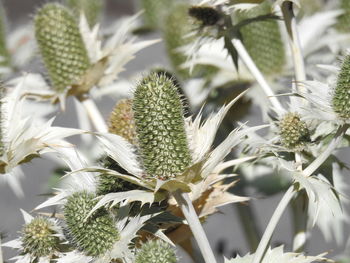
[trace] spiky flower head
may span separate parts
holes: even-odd
[[[21,239],[24,253],[32,255],[34,257],[43,257],[51,255],[55,251],[59,244],[59,239],[56,235],[57,233],[54,229],[54,224],[49,220],[45,218],[41,217],[35,218],[29,223],[24,226],[22,230],[22,237]]]
[[[35,17],[35,34],[44,63],[48,71],[49,76],[52,83],[57,92],[64,92],[67,87],[79,83],[87,71],[90,67],[90,62],[87,51],[78,27],[76,20],[70,11],[64,6],[57,4],[48,3],[39,9]]]
[[[134,144],[136,135],[135,126],[133,115],[132,106],[132,100],[130,99],[121,99],[115,106],[110,116],[109,121],[109,132],[120,136],[124,138],[129,141],[129,142]]]
[[[270,75],[278,73],[282,70],[285,63],[285,50],[280,31],[279,26],[276,20],[268,19],[270,20],[256,21],[243,26],[240,31],[243,39],[243,42],[248,52],[260,70],[266,75]],[[254,18],[261,15],[265,15],[271,13],[271,5],[265,0],[262,4],[247,11],[237,12],[237,18],[240,22],[245,19]]]
[[[338,16],[338,20],[335,26],[336,28],[339,32],[348,33],[350,32],[350,1],[346,0],[341,0],[340,7],[340,9],[344,11],[344,12],[342,15]]]
[[[175,251],[169,244],[161,240],[150,240],[149,242],[143,243],[141,247],[137,252],[136,256],[135,263],[176,263],[177,259]]]
[[[222,14],[214,8],[213,7],[205,6],[191,6],[188,11],[188,14],[200,22],[202,26],[212,26],[218,23],[222,16]]]
[[[349,119],[350,117],[350,61],[350,55],[347,55],[344,59],[342,63],[340,71],[337,77],[337,81],[335,87],[333,91],[332,102],[332,106],[334,111],[340,118],[345,119]]]
[[[282,143],[286,148],[293,150],[302,150],[310,140],[310,133],[306,123],[302,121],[299,114],[290,112],[286,114],[280,119],[279,124],[279,130]]]
[[[66,0],[67,5],[72,9],[76,17],[80,18],[80,13],[83,12],[88,22],[90,27],[94,26],[99,20],[101,16],[103,10],[104,4],[104,0]]]
[[[174,85],[172,80],[163,75],[152,73],[141,81],[137,87],[134,95],[133,108],[138,141],[142,162],[148,176],[164,180],[175,177],[183,172],[191,164],[191,156],[188,145],[185,129],[183,113],[183,106],[179,95],[177,89]]]
[[[94,194],[84,191],[73,193],[70,197],[69,196],[64,208],[64,214],[67,226],[69,232],[69,236],[72,240],[73,245],[87,255],[96,257],[103,254],[107,251],[112,248],[113,244],[119,239],[119,233],[115,226],[114,221],[110,214],[103,207],[93,213],[91,216],[87,217],[97,203],[96,197]]]

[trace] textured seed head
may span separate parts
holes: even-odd
[[[344,60],[341,67],[340,71],[338,75],[336,85],[333,91],[332,102],[333,110],[337,113],[340,118],[345,119],[350,119],[350,55],[347,55]]]
[[[52,4],[50,3],[43,6],[37,13],[35,17],[35,34],[44,63],[47,69],[54,88],[59,92],[63,92],[67,86],[70,86],[79,82],[89,68],[90,64],[86,48],[81,37],[77,23],[74,17],[67,8],[58,4]]]
[[[175,263],[177,262],[177,258],[175,252],[175,250],[167,243],[161,240],[151,240],[141,245],[141,249],[137,251],[135,263]]]
[[[84,253],[89,256],[97,256],[101,255],[112,248],[114,242],[119,239],[119,231],[115,228],[113,219],[104,208],[99,209],[87,218],[88,214],[97,203],[96,196],[93,194],[83,191],[81,192],[77,192],[69,197],[64,207],[64,214],[67,226],[69,232],[69,236],[72,240],[73,245]]]
[[[109,132],[120,136],[124,138],[129,141],[129,142],[134,144],[136,135],[135,126],[132,108],[132,100],[128,99],[123,99],[118,102],[115,106],[110,116],[109,121]]]
[[[143,164],[148,176],[160,179],[166,179],[173,178],[182,173],[191,163],[191,158],[186,135],[184,123],[182,102],[176,88],[171,80],[165,76],[154,73],[147,77],[138,85],[134,95],[133,107],[136,130],[141,157]]]
[[[76,17],[79,18],[80,16],[81,11],[83,12],[88,22],[90,27],[94,26],[98,21],[101,16],[103,10],[104,4],[104,0],[66,0],[67,5],[73,10]]]
[[[341,0],[340,9],[343,10],[344,13],[342,15],[338,16],[338,20],[335,26],[338,31],[344,33],[349,33],[350,31],[350,1],[348,0]]]
[[[221,14],[214,8],[207,6],[193,6],[189,8],[188,13],[190,16],[201,22],[202,26],[212,26],[216,24],[220,19],[221,18]]]
[[[29,223],[24,226],[22,230],[22,237],[21,239],[24,253],[28,253],[35,257],[41,257],[48,256],[54,252],[59,243],[59,238],[53,235],[58,233],[53,230],[55,225],[46,218],[38,217],[35,218]]]
[[[296,113],[286,113],[281,119],[279,123],[279,127],[281,140],[283,145],[287,148],[294,150],[302,150],[309,141],[310,143],[310,133],[308,128],[305,122],[300,119],[300,115]]]
[[[241,33],[243,38],[243,42],[248,52],[260,70],[267,75],[277,74],[282,70],[285,63],[285,51],[279,26],[276,20],[268,19],[270,20],[258,21],[245,25],[241,29]],[[267,0],[263,3],[249,11],[239,12],[237,14],[237,18],[240,22],[245,19],[252,18],[262,15],[269,14],[271,11],[271,6]]]

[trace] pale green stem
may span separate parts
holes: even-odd
[[[178,190],[172,194],[176,200],[186,219],[196,241],[204,259],[206,263],[215,263],[217,262],[215,258],[214,254],[211,248],[207,237],[201,224],[191,201],[187,193],[183,193],[182,191]]]
[[[297,194],[296,198],[292,200],[291,204],[293,216],[294,231],[293,244],[293,251],[299,253],[303,251],[307,240],[307,230],[306,232],[307,226],[307,197],[305,191],[302,191]]]
[[[303,170],[302,174],[307,177],[312,175],[326,160],[338,146],[346,132],[349,127],[349,125],[347,124],[343,124],[345,125],[340,126],[337,131],[334,137],[325,150],[325,151],[320,154],[307,168]]]
[[[233,38],[232,41],[233,46],[234,46],[238,53],[240,58],[254,77],[266,95],[277,112],[284,112],[284,110],[282,106],[276,97],[273,91],[267,82],[260,70],[259,70],[254,62],[248,53],[241,40],[237,39],[238,38]]]
[[[92,99],[88,97],[84,97],[79,99],[82,104],[84,107],[92,123],[96,130],[96,131],[106,133],[104,132],[108,132],[108,127],[102,115],[97,107],[95,103]]]
[[[293,184],[291,185],[284,195],[273,214],[266,228],[261,240],[255,253],[254,258],[252,263],[260,263],[262,260],[268,245],[270,241],[274,231],[281,217],[288,205],[290,201],[293,197],[295,193]]]

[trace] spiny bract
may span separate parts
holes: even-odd
[[[69,236],[72,240],[73,245],[87,255],[96,257],[111,249],[115,241],[119,240],[119,233],[115,226],[114,221],[109,213],[103,208],[99,209],[87,218],[88,215],[93,208],[97,203],[96,197],[94,194],[84,191],[74,193],[74,194],[69,197],[64,207],[64,214],[68,231],[69,229]]]
[[[137,251],[135,263],[176,263],[177,261],[177,256],[176,258],[175,250],[167,243],[163,241],[159,240],[152,240],[142,244],[142,245],[141,249]]]
[[[287,148],[294,150],[301,150],[305,147],[306,143],[310,142],[310,133],[306,123],[300,119],[300,115],[296,113],[286,113],[281,119],[279,123],[279,127],[281,140],[283,145]]]
[[[131,143],[135,143],[135,139],[136,135],[135,126],[132,109],[132,100],[128,99],[123,99],[118,102],[115,106],[110,116],[109,121],[109,132],[120,136],[124,138],[130,142]]]
[[[147,77],[138,85],[134,95],[133,109],[139,148],[143,164],[148,176],[164,180],[175,177],[183,172],[191,164],[191,158],[186,135],[183,114],[183,108],[181,100],[176,88],[171,80],[165,76],[152,73]]]
[[[32,220],[32,221],[24,226],[22,230],[22,237],[21,239],[24,253],[28,253],[35,257],[43,257],[48,256],[54,252],[59,243],[59,238],[54,234],[57,234],[54,229],[54,224],[46,218],[38,217]]]
[[[89,58],[76,21],[74,17],[67,8],[61,5],[49,3],[43,6],[37,13],[35,17],[35,34],[43,60],[47,69],[54,88],[59,92],[64,92],[67,86],[70,86],[79,82],[89,68],[90,64]]]
[[[260,70],[265,74],[270,75],[278,73],[282,70],[285,63],[285,51],[279,26],[276,20],[269,19],[264,21],[255,21],[242,27],[240,32],[241,32],[243,38],[243,42],[248,52]],[[239,21],[250,18],[254,18],[261,15],[265,15],[271,13],[271,6],[266,0],[265,2],[254,8],[248,11],[236,12]]]
[[[344,60],[342,64],[341,69],[338,75],[336,85],[333,91],[332,103],[333,109],[338,115],[340,117],[344,119],[349,119],[350,117],[350,55],[347,55]]]
[[[79,18],[81,10],[84,14],[88,22],[90,27],[94,26],[98,21],[100,17],[103,10],[104,2],[104,0],[66,0],[67,5],[73,10],[76,17]]]

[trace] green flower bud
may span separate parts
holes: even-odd
[[[280,31],[279,26],[276,20],[268,19],[270,20],[259,21],[255,21],[249,24],[245,25],[241,28],[241,34],[243,38],[243,42],[248,52],[257,66],[264,74],[269,75],[280,73],[285,63],[285,50]],[[271,5],[266,1],[258,6],[248,11],[238,12],[237,17],[239,21],[271,13]]]
[[[76,17],[79,18],[80,16],[80,11],[84,12],[84,14],[88,22],[90,27],[93,27],[99,20],[102,14],[103,9],[104,5],[104,0],[66,0],[67,5],[73,10]]]
[[[300,115],[296,113],[288,113],[283,116],[279,122],[279,130],[282,144],[287,148],[294,150],[302,150],[309,141],[310,143],[310,133],[308,128],[305,122],[300,119]]]
[[[56,249],[59,244],[59,238],[54,234],[57,234],[54,229],[54,224],[46,218],[39,217],[35,218],[29,223],[24,226],[22,230],[22,237],[21,239],[23,248],[23,252],[30,254],[35,257],[42,257],[51,255]]]
[[[190,16],[201,22],[202,26],[212,26],[216,24],[220,20],[222,16],[220,12],[218,12],[215,8],[204,6],[193,6],[189,8],[188,13]]]
[[[68,231],[69,229],[69,236],[72,240],[73,245],[88,256],[94,256],[96,257],[111,249],[115,241],[119,240],[119,233],[114,224],[114,222],[110,214],[103,208],[99,209],[87,218],[88,215],[93,208],[97,204],[96,195],[83,191],[81,192],[77,192],[69,197],[64,207],[64,214]]]
[[[35,17],[35,34],[44,63],[47,69],[54,88],[59,92],[63,92],[67,86],[70,86],[79,82],[90,67],[90,63],[87,51],[79,31],[76,21],[74,17],[67,8],[58,4],[52,4],[50,3],[43,6],[37,13]]]
[[[141,249],[137,251],[135,263],[176,263],[177,259],[174,248],[173,248],[167,243],[161,240],[151,240],[141,245]]]
[[[344,33],[349,33],[350,31],[350,1],[346,0],[341,0],[340,9],[344,11],[344,12],[342,15],[338,16],[338,20],[335,26],[338,31]]]
[[[2,2],[0,2],[0,66],[7,67],[9,67],[11,63],[11,59],[10,54],[7,47],[6,34],[6,17],[5,10],[2,4]]]
[[[333,109],[338,115],[340,117],[344,119],[349,119],[350,117],[350,80],[349,76],[350,72],[350,55],[347,55],[342,63],[340,72],[339,73],[337,79],[336,85],[333,91],[332,103]]]
[[[143,164],[148,176],[155,177],[162,180],[173,178],[182,173],[191,163],[191,155],[188,146],[183,115],[183,108],[181,100],[176,88],[171,80],[165,76],[154,73],[147,77],[138,85],[134,95],[133,109],[139,148]]]
[[[128,99],[123,99],[118,102],[115,106],[110,116],[109,121],[109,132],[120,136],[124,138],[129,141],[129,142],[134,144],[136,135],[135,126],[132,109],[132,100]]]
[[[175,0],[141,0],[141,6],[140,6],[144,11],[143,16],[144,14],[144,20],[145,26],[151,29],[158,29],[161,27],[163,20],[164,17],[173,4]]]

